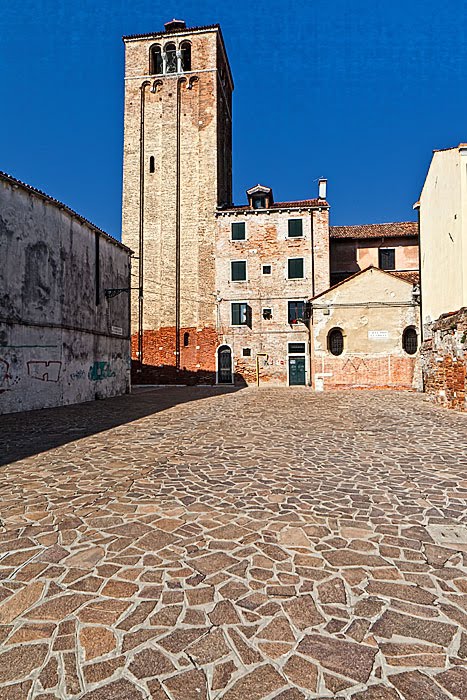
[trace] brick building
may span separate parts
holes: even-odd
[[[233,83],[220,28],[216,25],[187,29],[183,21],[174,20],[165,25],[165,32],[125,37],[125,95],[122,241],[137,252],[131,285],[141,291],[135,295],[132,311],[133,355],[145,365],[154,368],[154,380],[175,377],[184,367],[199,375],[214,370],[217,344],[214,247],[217,223],[215,216],[216,207],[231,204],[231,99]]]
[[[419,260],[418,245],[418,222],[394,222],[390,223],[343,226],[330,226],[331,284],[338,283],[359,271],[371,266],[397,273],[413,282],[418,281]]]
[[[217,354],[217,381],[230,383],[233,371],[250,383],[256,381],[258,372],[260,380],[274,383],[309,384],[308,341],[308,330],[296,320],[304,317],[305,303],[311,292],[319,293],[329,286],[329,206],[325,199],[325,181],[321,181],[321,198],[290,202],[274,202],[272,188],[258,185],[247,191],[248,205],[227,207],[217,213],[218,226],[216,248],[216,280],[220,344]]]
[[[260,184],[248,190],[246,205],[232,204],[232,132],[231,111],[233,82],[219,25],[189,28],[181,20],[172,20],[161,32],[125,37],[125,115],[123,209],[123,241],[136,252],[132,286],[140,291],[132,296],[132,348],[137,382],[253,382],[257,380],[280,384],[312,384],[309,333],[303,322],[306,300],[329,289],[330,285],[372,264],[413,278],[418,267],[416,223],[339,227],[329,227],[329,205],[326,199],[326,180],[320,180],[317,198],[275,203],[272,188]]]

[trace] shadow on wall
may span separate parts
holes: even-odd
[[[237,391],[241,388],[230,385],[222,387],[177,387],[160,389],[136,388],[134,394],[126,395],[85,403],[0,416],[0,466],[25,458],[110,429],[130,423],[144,417],[155,414],[177,405]]]
[[[131,381],[133,385],[162,384],[187,385],[189,386],[204,385],[216,385],[216,372],[208,370],[200,370],[194,371],[183,368],[178,371],[174,366],[168,365],[143,365],[142,371],[139,371],[139,363],[136,361],[132,361]],[[239,388],[248,386],[245,380],[240,374],[234,373],[234,387]],[[232,384],[222,384],[218,386],[228,387]]]

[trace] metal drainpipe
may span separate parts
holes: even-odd
[[[175,341],[176,369],[180,370],[180,350],[181,346],[180,339],[181,313],[181,230],[181,175],[180,171],[181,155],[181,85],[186,82],[186,78],[182,77],[177,80],[176,131],[176,230],[175,251],[176,255],[175,268],[175,313]]]
[[[145,167],[144,144],[144,136],[145,126],[144,122],[145,112],[145,93],[146,87],[150,85],[150,81],[144,81],[141,86],[140,123],[140,200],[139,223],[139,245],[138,254],[139,258],[138,279],[138,344],[139,371],[141,372],[143,367],[143,314],[144,260],[144,171]]]

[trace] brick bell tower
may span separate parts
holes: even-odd
[[[132,272],[132,349],[137,371],[150,366],[156,368],[151,374],[155,379],[168,380],[175,378],[185,369],[199,373],[215,371],[215,353],[218,342],[216,326],[215,249],[216,207],[232,204],[232,158],[231,113],[233,82],[221,32],[219,25],[187,28],[183,20],[171,20],[162,32],[124,37],[125,51],[125,95],[122,241],[136,252]]]

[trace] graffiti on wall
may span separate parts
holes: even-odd
[[[111,366],[109,362],[101,361],[103,362],[96,361],[91,366],[88,373],[88,377],[90,381],[101,381],[105,379],[115,377],[116,373],[112,371]]]
[[[12,377],[9,371],[10,365],[6,360],[0,358],[0,391],[5,391],[9,389]]]
[[[62,361],[48,361],[36,360],[27,362],[27,368],[28,374],[31,378],[46,382],[55,382],[53,383],[59,382],[62,365]]]
[[[72,381],[76,381],[82,379],[84,379],[86,375],[84,370],[77,370],[77,371],[70,374],[70,378]]]

